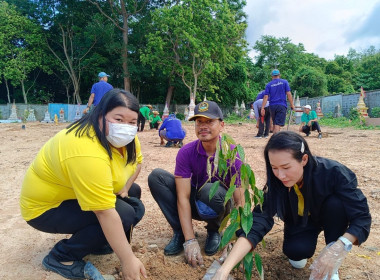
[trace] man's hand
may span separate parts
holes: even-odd
[[[87,107],[87,108],[83,110],[83,114],[87,114],[89,110],[89,107]]]
[[[197,265],[197,264],[202,265],[204,264],[202,255],[201,254],[201,250],[198,243],[197,239],[192,239],[187,241],[183,244],[185,253],[185,257],[188,264],[190,264],[194,267],[198,266]]]

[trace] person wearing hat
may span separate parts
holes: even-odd
[[[159,130],[159,134],[161,141],[160,145],[164,147],[164,138],[167,142],[165,146],[166,147],[171,147],[175,146],[181,148],[183,145],[183,140],[186,136],[186,132],[182,126],[181,120],[177,119],[175,114],[173,113],[168,116],[163,122]]]
[[[146,119],[147,120],[149,120],[151,113],[153,109],[152,105],[148,104],[148,105],[141,107],[139,111],[137,123],[138,131],[141,131],[141,133],[144,129]]]
[[[92,86],[91,93],[86,109],[82,112],[85,114],[89,111],[92,105],[94,106],[98,105],[98,104],[106,92],[114,88],[113,87],[112,85],[108,83],[108,77],[110,77],[110,75],[109,75],[104,72],[100,72],[98,75],[99,81]]]
[[[287,107],[287,98],[288,98],[292,111],[295,107],[293,101],[293,100],[288,81],[284,79],[280,79],[280,72],[278,69],[274,69],[271,73],[272,81],[267,84],[265,88],[265,92],[261,108],[261,115],[265,117],[265,107],[268,100],[270,101],[269,109],[271,117],[273,121],[273,132],[274,134],[280,131],[280,128],[284,126],[286,117]]]
[[[233,166],[229,166],[227,174],[217,172],[209,179],[207,171],[208,161],[213,162],[217,144],[224,127],[222,111],[214,101],[204,101],[196,105],[193,116],[188,119],[195,122],[195,133],[198,139],[183,146],[177,154],[174,175],[162,169],[154,169],[148,177],[148,183],[151,193],[173,230],[174,235],[164,250],[164,255],[175,255],[184,250],[186,261],[193,266],[202,265],[203,261],[201,250],[192,225],[192,219],[206,221],[207,236],[204,249],[205,254],[210,256],[215,254],[218,250],[221,239],[218,230],[224,217],[228,214],[231,208],[231,201],[224,206],[224,199],[232,178],[236,174],[240,173],[241,161],[237,160]],[[242,205],[244,196],[241,188],[237,188],[233,194],[235,206]],[[214,182],[219,182],[219,187],[213,198],[209,201],[209,192]],[[236,179],[235,185],[240,186],[240,180]]]
[[[156,128],[154,129],[158,130],[158,128],[162,121],[162,119],[161,119],[158,111],[153,111],[153,116],[150,122],[150,127],[151,129]]]
[[[318,120],[316,112],[312,110],[310,105],[306,105],[305,107],[304,105],[304,112],[301,117],[301,125],[299,129],[299,131],[305,133],[307,137],[308,136],[310,135],[311,131],[317,130],[318,132],[318,138],[320,139],[322,138],[322,134],[320,126],[318,122]]]

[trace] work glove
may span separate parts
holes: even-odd
[[[312,271],[309,280],[320,280],[331,279],[332,275],[334,275],[338,270],[343,261],[348,253],[344,248],[344,244],[339,241],[335,242],[332,242],[325,247],[314,261],[310,267]]]
[[[202,254],[201,256],[201,251],[200,247],[196,238],[195,238],[187,241],[183,244],[185,253],[185,257],[188,264],[190,264],[194,267],[198,266],[196,265],[198,264],[202,266],[204,265]]]

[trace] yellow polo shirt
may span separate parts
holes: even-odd
[[[22,217],[27,221],[34,219],[50,209],[58,207],[65,200],[77,199],[82,211],[104,210],[114,208],[116,200],[116,193],[122,189],[129,178],[134,174],[137,164],[142,162],[141,146],[137,136],[135,137],[136,149],[136,163],[126,165],[126,151],[124,147],[122,156],[118,150],[112,147],[112,160],[96,136],[94,130],[89,133],[95,137],[90,138],[85,134],[80,137],[75,137],[75,130],[66,135],[67,128],[58,133],[43,146],[26,172],[21,191],[20,204]]]

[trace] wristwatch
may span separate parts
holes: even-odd
[[[342,236],[338,238],[344,245],[344,247],[345,251],[349,252],[352,248],[352,242],[348,240],[348,239],[343,236]]]

